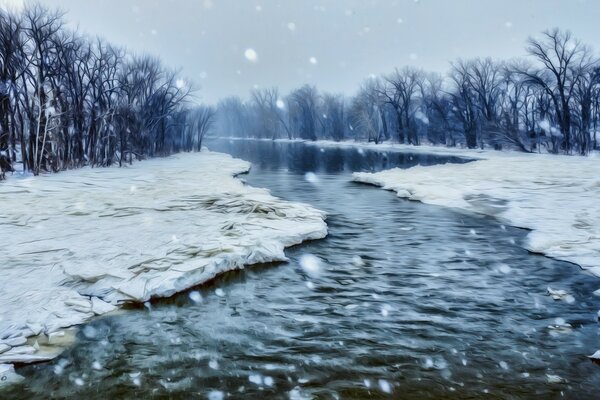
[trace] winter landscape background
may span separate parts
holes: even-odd
[[[577,398],[593,395],[600,380],[598,342],[600,254],[600,54],[596,49],[598,3],[587,1],[480,2],[461,0],[257,2],[211,1],[4,1],[0,1],[0,265],[0,398],[259,398]]]

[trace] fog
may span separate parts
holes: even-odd
[[[202,101],[213,102],[227,95],[244,95],[255,86],[262,87],[278,86],[285,92],[304,83],[314,83],[324,90],[352,95],[360,81],[371,74],[387,73],[396,66],[415,65],[429,70],[446,71],[450,61],[459,57],[490,56],[504,59],[524,55],[524,43],[527,37],[550,27],[570,28],[581,41],[593,43],[600,30],[591,15],[599,15],[600,3],[591,1],[473,1],[397,0],[393,1],[361,0],[328,1],[320,0],[293,1],[270,0],[243,1],[235,0],[166,0],[158,1],[122,0],[43,0],[42,3],[68,11],[67,20],[82,31],[103,37],[136,51],[143,51],[158,55],[169,65],[182,68],[182,75],[197,82],[201,89],[198,94]],[[245,58],[246,49],[253,49],[257,56],[256,61]],[[3,0],[13,4],[17,0]]]

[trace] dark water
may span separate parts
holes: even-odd
[[[212,140],[207,146],[254,162],[253,170],[245,178],[250,185],[266,187],[285,199],[306,202],[329,212],[330,236],[289,250],[290,263],[258,266],[228,274],[198,289],[202,302],[193,302],[188,292],[121,315],[96,320],[79,333],[77,343],[54,362],[20,368],[18,372],[27,378],[24,384],[0,393],[0,398],[182,398],[290,398],[356,399],[371,398],[443,399],[498,398],[596,398],[600,382],[600,369],[585,357],[600,348],[599,327],[595,319],[600,300],[592,296],[600,281],[581,272],[577,266],[528,253],[518,245],[527,232],[504,226],[493,220],[398,199],[393,193],[349,182],[351,171],[461,161],[430,156],[333,149],[295,144]],[[319,274],[306,274],[299,260],[308,253],[321,259]],[[556,301],[546,295],[547,287],[566,290],[572,297],[571,301]],[[572,329],[554,329],[551,325],[571,323]],[[305,172],[315,172],[317,180],[306,181]]]

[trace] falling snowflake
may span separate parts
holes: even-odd
[[[305,254],[301,256],[299,262],[301,267],[307,275],[312,276],[318,276],[321,271],[321,262],[319,258],[311,254]]]
[[[247,50],[246,48],[244,55],[247,60],[251,62],[257,62],[258,60],[258,56],[257,52],[253,49],[252,48],[248,48]]]

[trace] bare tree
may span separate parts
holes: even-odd
[[[342,95],[324,94],[322,97],[324,135],[337,141],[344,140],[344,135],[345,107]]]
[[[187,117],[187,123],[185,129],[188,144],[185,148],[185,150],[190,151],[192,150],[201,151],[203,139],[213,126],[215,119],[216,111],[213,107],[207,106],[197,106],[186,111]]]
[[[271,88],[269,89],[256,89],[251,92],[251,96],[254,106],[256,107],[259,114],[259,122],[261,131],[268,137],[274,139],[278,138],[283,130],[287,136],[290,137],[291,133],[290,129],[283,115],[283,111],[282,108],[286,106],[282,104],[283,100],[279,97],[279,92],[277,88]]]
[[[294,107],[290,107],[290,113],[294,113],[294,121],[298,128],[300,137],[304,139],[313,140],[317,140],[317,121],[319,117],[317,112],[318,102],[318,93],[316,87],[308,85],[305,85],[300,88],[292,92],[289,96],[289,104]]]
[[[364,82],[359,91],[352,101],[349,113],[349,119],[355,138],[365,138],[370,142],[380,143],[384,135],[384,129],[386,129],[386,122],[382,110],[386,102],[380,88],[380,83],[374,79],[369,79]]]
[[[563,145],[565,153],[570,153],[573,145],[571,128],[572,118],[572,102],[578,82],[582,74],[591,64],[590,50],[573,37],[569,31],[563,32],[557,28],[543,32],[541,39],[529,38],[527,52],[538,61],[539,67],[528,70],[520,71],[527,78],[529,82],[542,88],[553,104],[557,122],[564,139]]]
[[[379,91],[389,105],[392,106],[396,113],[398,133],[399,142],[419,145],[419,139],[412,122],[416,104],[416,97],[419,92],[419,86],[423,78],[423,74],[421,70],[415,69],[410,67],[406,67],[401,70],[397,69],[391,74],[384,78],[385,83]]]
[[[453,64],[450,73],[450,78],[453,84],[453,88],[450,94],[453,115],[461,123],[465,138],[466,144],[468,148],[476,148],[478,144],[477,141],[477,120],[476,97],[471,84],[469,74],[463,63],[459,63]]]

